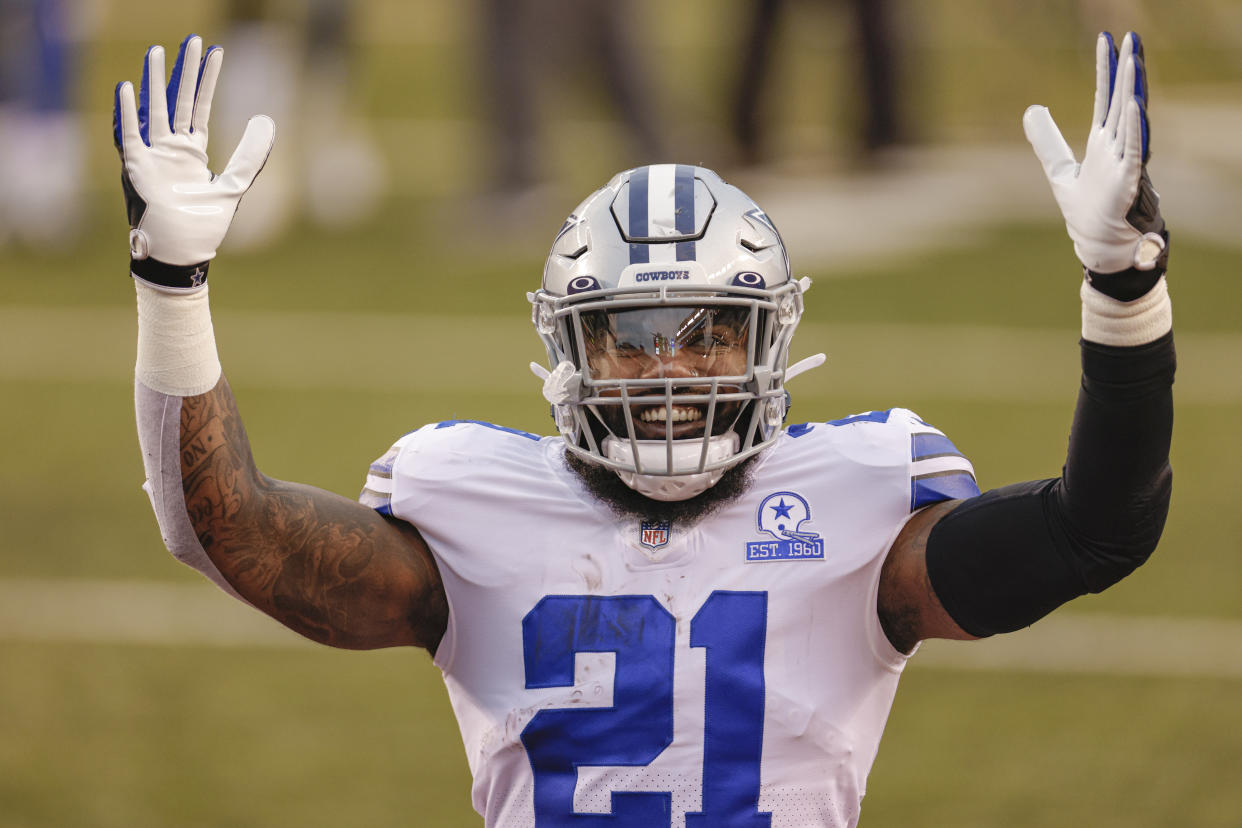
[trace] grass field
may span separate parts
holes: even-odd
[[[346,653],[296,643],[293,636],[205,640],[173,633],[144,643],[110,631],[130,622],[180,631],[177,606],[152,615],[139,603],[91,604],[76,587],[137,583],[191,589],[200,579],[165,554],[145,498],[132,418],[133,294],[125,274],[125,226],[107,124],[113,82],[133,77],[148,40],[173,45],[185,30],[218,31],[219,6],[204,0],[183,4],[113,3],[84,51],[83,112],[91,125],[89,223],[80,239],[55,252],[0,248],[0,585],[65,584],[63,604],[47,599],[0,630],[0,826],[475,826],[464,756],[438,674],[425,653]],[[575,200],[626,162],[609,111],[585,88],[549,107],[550,153],[563,160],[547,209],[501,234],[467,221],[483,142],[469,85],[470,17],[446,0],[417,5],[388,0],[365,5],[358,103],[390,158],[393,186],[383,214],[355,232],[326,232],[304,225],[269,250],[222,253],[212,269],[212,295],[222,359],[234,385],[262,469],[353,496],[368,463],[410,427],[445,418],[479,418],[546,434],[551,424],[526,363],[541,356],[522,293],[536,286],[546,243]],[[1188,634],[1183,642],[1155,642],[1142,670],[1064,668],[962,669],[940,658],[911,662],[870,782],[863,826],[1090,826],[1234,828],[1242,824],[1242,710],[1237,643]],[[816,279],[794,356],[827,350],[829,365],[793,383],[793,421],[821,420],[871,408],[907,405],[947,432],[974,461],[984,487],[1059,473],[1076,392],[1077,280],[1071,249],[1048,198],[1046,222],[999,221],[934,250],[903,250],[848,268],[818,259],[799,268]],[[1242,289],[1239,239],[1210,240],[1168,215],[1176,239],[1171,277],[1179,341],[1174,504],[1163,544],[1151,562],[1114,590],[1073,603],[1065,617],[1194,622],[1242,630],[1242,517],[1233,500],[1242,459]],[[923,138],[948,144],[1021,140],[1016,116],[1027,102],[1048,102],[1068,128],[1089,109],[1090,5],[938,1],[911,16]],[[830,115],[846,103],[839,77],[846,58],[845,35],[816,38],[836,17],[804,7],[791,27],[779,110],[780,170],[836,182],[849,130]],[[1220,0],[1144,10],[1109,25],[1144,27],[1156,96],[1236,106],[1242,83],[1242,4]],[[651,46],[669,71],[662,104],[686,115],[676,132],[695,160],[726,159],[713,105],[733,36],[729,15],[706,14],[707,0],[671,9]],[[210,619],[233,608],[206,586],[185,608]],[[1171,648],[1202,653],[1199,672],[1160,671]],[[579,139],[604,135],[587,153]],[[1237,158],[1236,134],[1221,153]]]

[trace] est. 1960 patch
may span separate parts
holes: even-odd
[[[824,556],[824,544],[819,534],[804,527],[810,520],[810,509],[806,500],[796,493],[785,491],[771,494],[761,502],[757,512],[758,530],[768,535],[770,539],[748,542],[746,546],[746,561],[753,562],[808,560],[822,560]]]

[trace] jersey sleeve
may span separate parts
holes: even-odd
[[[381,515],[392,516],[393,480],[393,472],[398,456],[416,432],[410,432],[405,435],[369,466],[364,485],[358,497],[359,502],[374,509]]]
[[[924,421],[912,412],[904,409],[894,409],[893,416],[902,418],[909,429],[910,471],[910,511],[912,512],[942,501],[973,497],[980,494],[972,464],[944,433]]]

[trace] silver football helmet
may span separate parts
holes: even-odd
[[[822,353],[787,369],[789,343],[803,311],[803,295],[811,281],[792,279],[786,249],[772,221],[748,196],[706,168],[666,163],[623,171],[576,208],[558,232],[545,266],[541,290],[527,296],[533,305],[533,322],[547,349],[551,371],[533,364],[569,452],[616,471],[625,483],[646,496],[666,501],[691,498],[715,484],[727,469],[768,446],[778,437],[788,407],[784,383],[799,371],[823,363]]]

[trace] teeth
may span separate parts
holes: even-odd
[[[697,408],[687,407],[673,407],[672,411],[674,423],[697,421],[702,418],[702,414]],[[666,411],[664,407],[645,409],[640,415],[640,419],[644,422],[666,422]]]

